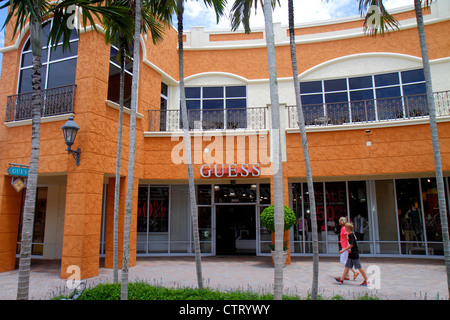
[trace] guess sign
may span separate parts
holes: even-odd
[[[201,166],[200,171],[201,176],[206,178],[211,176],[218,177],[246,177],[251,176],[255,177],[260,176],[261,173],[259,164],[256,163],[251,165],[249,164],[215,164],[211,165],[209,164],[205,164]]]

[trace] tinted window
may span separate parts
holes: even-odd
[[[405,71],[401,73],[402,83],[407,83],[416,82],[425,81],[424,73],[423,69],[419,69],[415,70]]]
[[[223,87],[204,87],[203,90],[203,98],[219,98],[223,97]]]
[[[246,108],[246,99],[227,99],[226,102],[226,108]]]
[[[350,89],[357,89],[364,88],[368,88],[372,87],[372,77],[371,76],[367,76],[363,77],[349,78],[349,85]]]
[[[223,104],[223,100],[204,100],[203,103],[203,109],[222,109],[224,108]]]
[[[336,93],[326,94],[325,97],[326,102],[329,103],[347,102],[348,100],[347,92],[342,92],[344,93]]]
[[[77,60],[75,59],[72,59],[64,61],[50,64],[48,79],[48,84],[47,88],[52,88],[71,84],[75,83],[76,70],[76,66]]]
[[[78,42],[74,42],[70,43],[70,48],[65,49],[64,54],[63,52],[63,48],[62,46],[58,46],[55,48],[51,50],[51,60],[57,60],[77,55],[78,47]]]
[[[358,91],[351,91],[350,94],[350,99],[351,101],[355,101],[368,100],[373,99],[373,90],[360,90]]]
[[[200,88],[191,88],[187,87],[186,86],[185,91],[186,98],[200,98]]]
[[[319,95],[306,95],[301,97],[302,101],[302,104],[306,105],[313,104],[322,104],[323,102],[323,98],[321,94]]]
[[[392,87],[388,88],[378,89],[376,91],[376,95],[378,99],[383,98],[400,97],[401,95],[400,91],[400,87]]]
[[[246,97],[246,87],[244,86],[233,86],[229,87],[226,87],[226,97]]]
[[[301,93],[309,93],[322,92],[322,82],[320,81],[314,81],[312,82],[304,82],[300,83],[300,89]]]
[[[403,86],[403,89],[404,95],[413,95],[422,94],[426,94],[426,87],[425,83],[421,83],[419,84],[415,84]]]
[[[186,103],[187,109],[198,109],[202,108],[200,106],[200,100],[187,100]]]
[[[337,79],[333,80],[325,80],[324,83],[325,91],[338,91],[347,90],[347,84],[346,79]]]
[[[386,86],[390,85],[399,84],[399,80],[398,73],[387,73],[389,74],[376,75],[375,78],[375,85],[378,86]]]

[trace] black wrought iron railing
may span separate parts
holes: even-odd
[[[75,84],[63,86],[44,90],[41,90],[41,117],[46,117],[70,113],[74,112],[74,104]],[[24,120],[31,119],[32,117],[32,92],[25,93],[8,96],[7,100],[5,122]]]
[[[265,129],[266,125],[267,107],[255,107],[253,108],[243,108],[213,109],[204,110],[196,109],[188,109],[188,121],[190,130],[222,130],[245,129]],[[181,114],[180,110],[149,110],[150,122],[150,131],[155,132],[174,131],[182,129]]]
[[[328,103],[302,106],[306,126],[338,125],[356,123],[375,122],[382,121],[408,119],[424,117],[428,116],[427,98],[425,94],[391,98],[377,99],[344,102],[340,103]],[[434,92],[435,107],[437,116],[441,116],[450,115],[450,91]],[[298,115],[296,106],[287,106],[288,114],[288,128],[298,128]]]

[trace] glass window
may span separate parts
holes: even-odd
[[[310,82],[301,82],[300,85],[300,91],[302,94],[305,93],[311,93],[322,92],[322,82],[320,81],[314,81]]]
[[[270,184],[260,184],[260,204],[267,204],[267,205],[271,204],[271,193]],[[253,188],[256,186],[254,185],[250,186]]]
[[[139,186],[138,193],[138,204],[137,225],[137,232],[147,232],[148,207],[148,186]]]
[[[398,86],[394,87],[387,87],[389,88],[376,89],[376,95],[377,99],[389,98],[396,97],[401,97],[400,87]]]
[[[325,99],[327,103],[348,102],[348,97],[347,92],[343,92],[341,93],[329,93],[325,95]]]
[[[347,83],[346,79],[336,79],[332,80],[325,80],[324,83],[324,87],[326,92],[333,91],[338,91],[347,90]]]
[[[422,211],[420,201],[419,179],[401,179],[396,181],[396,188],[400,239],[401,241],[402,253],[407,254],[426,254],[422,243],[424,240]]]
[[[228,86],[230,87],[226,87],[226,96],[227,98],[236,97],[246,97],[246,87],[244,86]]]
[[[246,99],[227,99],[226,102],[226,106],[227,110],[228,108],[237,109],[235,108],[245,109],[246,107]]]
[[[211,98],[223,98],[224,94],[224,90],[223,87],[204,87],[203,90],[203,97],[204,99]]]
[[[358,244],[361,253],[366,253],[371,252],[369,245],[361,242],[371,240],[370,233],[369,223],[368,206],[366,185],[366,181],[348,181],[349,202],[349,206],[350,220],[354,225],[354,231],[360,244]]]
[[[224,101],[222,100],[204,100],[203,103],[203,108],[204,110],[213,109],[223,109],[224,107]]]
[[[34,220],[32,240],[32,250],[31,254],[41,256],[43,255],[44,244],[45,228],[46,216],[47,200],[48,188],[44,187],[38,187],[36,194],[36,200],[34,216]],[[25,201],[26,192],[24,191],[22,194],[22,203],[20,215],[18,235],[17,238],[17,254],[19,254],[21,249],[22,224],[23,222],[23,212]]]
[[[200,98],[200,92],[201,88],[197,87],[186,87],[185,90],[185,94],[187,99],[190,98]]]
[[[108,100],[112,101],[118,104],[120,103],[120,77],[121,63],[118,56],[119,52],[117,45],[111,45],[110,54],[110,66],[109,70],[108,91]],[[131,97],[132,86],[133,66],[133,58],[126,54],[125,61],[124,90],[124,106],[130,109]]]
[[[197,188],[197,203],[200,205],[210,205],[211,203],[211,185],[198,185]]]
[[[63,53],[63,48],[62,46],[58,46],[57,48],[51,50],[50,57],[51,60],[57,60],[72,57],[78,50],[78,42],[73,42],[70,47],[71,48],[66,48]]]
[[[151,232],[168,232],[168,224],[169,202],[169,187],[150,187],[150,196],[149,209],[148,213],[149,217],[148,224],[149,224],[148,231]]]
[[[371,88],[373,85],[372,80],[372,76],[365,76],[361,77],[349,78],[349,87],[350,89],[354,89]]]
[[[245,203],[256,202],[256,189],[250,185],[244,184],[246,185],[215,185],[215,203]],[[270,197],[269,200],[270,203]]]
[[[170,225],[170,253],[190,253],[190,240],[192,224],[190,222],[190,208],[189,185],[171,185],[171,209],[170,216],[171,214]],[[200,224],[200,214],[199,216],[199,226]],[[198,211],[201,211],[200,206]]]
[[[303,106],[304,105],[322,104],[323,102],[323,98],[322,94],[318,95],[303,95],[301,98]]]
[[[187,108],[192,111],[188,114],[190,126],[190,129],[229,129],[246,128],[247,124],[246,95],[246,86],[229,86],[225,87],[185,87]],[[226,110],[228,109],[244,109],[242,110]]]
[[[375,84],[377,87],[382,86],[387,86],[392,85],[399,84],[399,76],[397,72],[393,73],[386,73],[388,74],[375,75]]]
[[[75,83],[76,71],[76,65],[77,61],[75,59],[67,60],[55,63],[49,64],[49,70],[47,86],[48,88],[52,88],[71,84]]]
[[[373,98],[373,90],[369,89],[371,90],[365,90],[351,91],[350,94],[350,101],[357,101],[368,100],[372,100]]]
[[[76,67],[78,47],[78,36],[75,30],[72,31],[70,43],[70,47],[63,52],[61,44],[56,46],[47,47],[47,40],[53,20],[48,20],[43,25],[43,47],[41,59],[42,66],[41,71],[41,89],[43,90],[58,87],[75,83]],[[18,93],[32,92],[31,78],[32,58],[30,39],[28,39],[25,44],[22,50],[20,72],[19,70]]]
[[[425,83],[418,83],[420,84],[415,84],[407,85],[403,86],[403,92],[405,96],[412,95],[417,95],[426,94],[426,87]]]
[[[410,70],[401,72],[402,83],[406,83],[419,82],[425,81],[424,73],[423,69],[417,69],[415,70]]]

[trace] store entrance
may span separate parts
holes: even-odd
[[[256,232],[255,209],[255,205],[216,205],[216,255],[256,255]]]

